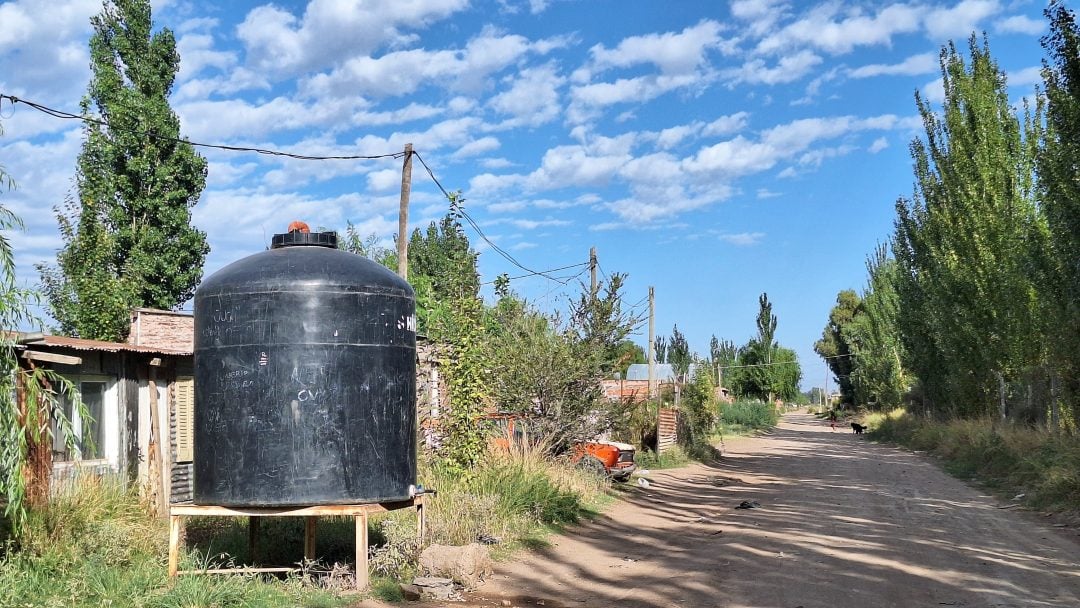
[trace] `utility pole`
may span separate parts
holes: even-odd
[[[591,285],[591,294],[593,298],[596,298],[597,292],[597,264],[598,266],[596,251],[596,247],[591,247],[589,263],[590,267]]]
[[[399,210],[399,224],[397,248],[398,262],[398,273],[401,278],[407,280],[408,272],[407,248],[408,242],[408,211],[411,189],[411,180],[413,147],[413,143],[406,143],[404,149],[404,157],[402,173]]]
[[[649,398],[652,399],[656,390],[655,367],[656,363],[655,358],[655,337],[654,322],[655,312],[654,289],[651,285],[648,292],[649,310],[649,321],[648,354],[648,384]]]

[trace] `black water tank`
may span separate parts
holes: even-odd
[[[408,499],[416,477],[415,300],[411,287],[394,273],[366,258],[336,249],[336,234],[291,232],[273,237],[273,248],[232,263],[205,280],[195,293],[195,368],[194,503],[205,505],[244,506],[281,506],[367,503]]]

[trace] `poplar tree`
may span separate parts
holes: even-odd
[[[885,246],[879,246],[867,260],[868,283],[861,300],[860,311],[841,331],[850,353],[850,381],[856,403],[874,405],[880,409],[899,407],[907,390],[908,380],[902,363],[903,355],[898,326],[899,302],[896,286],[898,268],[895,260],[888,258]]]
[[[837,379],[842,403],[855,403],[855,393],[851,379],[854,364],[851,347],[846,336],[845,331],[862,312],[862,301],[854,290],[843,290],[837,295],[836,304],[830,312],[828,322],[822,333],[822,338],[814,344],[814,351],[825,359],[827,365]]]
[[[191,298],[201,277],[208,246],[205,233],[191,226],[191,211],[205,185],[207,163],[180,135],[179,120],[167,102],[180,62],[173,33],[165,28],[154,33],[149,0],[106,0],[102,12],[90,19],[94,31],[90,43],[92,78],[81,108],[84,115],[100,122],[86,122],[84,143],[77,162],[76,197],[56,211],[65,245],[58,253],[56,265],[38,265],[53,315],[64,332],[91,339],[120,340],[126,335],[131,307],[176,308]]]
[[[911,143],[916,185],[912,199],[899,199],[893,248],[899,268],[900,328],[910,365],[934,408],[965,416],[987,414],[995,410],[998,378],[1014,379],[1039,359],[1038,321],[1032,250],[1037,252],[1046,232],[1037,215],[1034,197],[1034,166],[1041,108],[1038,101],[1033,111],[1026,103],[1020,118],[1009,102],[1005,77],[990,55],[988,43],[971,36],[969,65],[951,43],[941,51],[940,61],[945,97],[940,114],[916,92],[916,100],[927,137]]]
[[[1058,373],[1068,394],[1072,397],[1074,411],[1080,415],[1080,167],[1075,160],[1080,157],[1080,34],[1074,13],[1066,9],[1061,1],[1055,1],[1045,10],[1050,23],[1050,33],[1041,40],[1051,60],[1044,60],[1043,74],[1046,86],[1047,106],[1046,116],[1047,130],[1038,160],[1040,183],[1039,200],[1049,226],[1050,257],[1044,283],[1046,290],[1047,315],[1055,329],[1049,335]]]

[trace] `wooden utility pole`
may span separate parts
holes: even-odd
[[[398,262],[398,273],[400,277],[407,280],[408,270],[407,248],[408,240],[408,211],[411,189],[412,157],[413,151],[413,143],[406,143],[404,149],[404,156],[401,185],[399,211],[399,224],[397,248]]]
[[[596,252],[596,248],[592,247],[590,250],[590,260],[589,260],[591,280],[591,294],[594,299],[597,294],[597,265],[598,265]]]
[[[655,367],[656,363],[655,358],[655,340],[654,321],[655,313],[654,288],[650,285],[648,294],[649,308],[649,321],[648,354],[648,383],[649,399],[654,398],[656,389]]]

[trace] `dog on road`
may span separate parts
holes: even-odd
[[[865,426],[855,422],[851,422],[851,426],[853,430],[853,433],[857,434],[861,434],[868,428]]]

